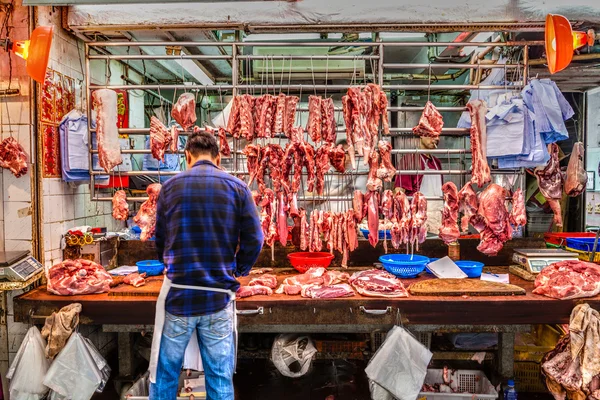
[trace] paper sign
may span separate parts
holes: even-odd
[[[509,284],[509,274],[501,274],[483,273],[481,276],[481,280],[486,281],[494,282],[503,283]]]

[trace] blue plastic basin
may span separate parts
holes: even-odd
[[[399,278],[415,278],[422,272],[430,261],[428,257],[419,255],[401,254],[387,254],[379,257],[379,261],[383,264],[385,270]]]
[[[460,260],[455,262],[460,269],[470,278],[478,278],[481,276],[483,267],[484,267],[484,263],[473,261]]]
[[[145,273],[149,276],[153,276],[162,275],[164,268],[164,264],[156,260],[143,260],[145,261],[140,261],[136,263],[139,273]]]
[[[391,231],[389,230],[385,230],[387,231],[380,230],[379,233],[379,239],[382,240],[384,239],[384,235],[389,240],[391,240]],[[364,237],[368,240],[369,238],[369,230],[360,228],[360,230]]]

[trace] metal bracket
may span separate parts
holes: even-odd
[[[359,309],[362,312],[367,314],[376,315],[384,315],[392,312],[392,308],[391,306],[387,306],[385,309],[381,310],[377,310],[367,309],[363,306],[360,306]]]
[[[258,315],[256,314],[263,315],[264,313],[264,307],[260,306],[261,307],[257,307],[257,309],[253,310],[236,310],[236,313],[239,315]]]

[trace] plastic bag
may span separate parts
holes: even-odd
[[[382,387],[373,381],[369,379],[369,386],[372,400],[395,400],[393,396],[386,390]]]
[[[46,359],[44,351],[46,344],[42,337],[39,329],[35,326],[29,329],[7,374],[7,378],[11,380],[9,388],[11,400],[37,400],[42,399],[49,390],[43,382],[50,365],[50,362]]]
[[[102,377],[83,337],[78,333],[73,333],[65,346],[55,359],[47,373],[44,380],[44,384],[60,395],[65,397],[70,400],[89,400],[102,382]]]
[[[457,349],[472,350],[483,350],[498,345],[498,335],[495,333],[460,333],[450,335],[450,340]]]
[[[305,375],[310,367],[313,356],[317,351],[311,340],[308,336],[300,336],[292,334],[282,334],[277,336],[273,344],[271,358],[276,367],[282,375],[294,378]]]
[[[365,371],[368,377],[400,400],[412,400],[416,399],[420,391],[427,372],[427,367],[433,354],[407,331],[403,328],[395,326],[388,334],[384,342],[377,351],[369,363]]]
[[[101,393],[110,377],[111,369],[103,357],[93,344],[88,338],[83,338],[93,359],[101,375],[102,379],[101,383],[95,392]]]

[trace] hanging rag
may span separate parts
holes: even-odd
[[[41,333],[43,338],[47,341],[47,345],[45,349],[46,357],[52,359],[62,350],[72,333],[79,323],[79,315],[82,309],[82,305],[78,303],[72,303],[62,308],[57,312],[53,312],[52,315],[46,318],[44,326]]]

